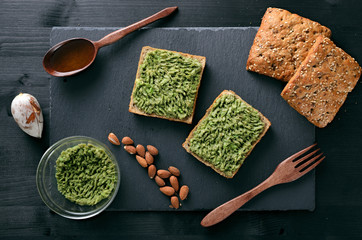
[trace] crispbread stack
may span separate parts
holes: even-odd
[[[291,13],[285,10],[276,8],[268,8],[263,17],[262,22],[252,45],[247,62],[246,69],[284,81],[288,82],[281,94],[281,95],[289,104],[312,123],[316,126],[322,128],[332,121],[340,108],[343,104],[348,94],[355,86],[361,74],[361,68],[355,60],[341,49],[336,46],[329,38],[331,35],[331,31],[318,23]]]
[[[281,95],[292,107],[307,118],[312,123],[316,126],[322,128],[332,121],[340,108],[343,104],[347,97],[348,93],[352,91],[361,76],[361,68],[357,62],[353,58],[338,47],[328,38],[319,36],[295,74],[282,91]]]
[[[203,72],[204,69],[206,64],[206,58],[202,56],[192,55],[184,53],[173,51],[162,49],[153,48],[148,46],[146,46],[142,48],[142,50],[140,56],[137,73],[136,75],[136,79],[140,77],[140,67],[144,60],[147,54],[148,53],[152,51],[159,50],[163,50],[175,53],[177,53],[185,57],[190,58],[196,59],[201,63],[202,67],[200,74],[200,77],[194,101],[193,110],[190,116],[189,116],[184,119],[169,118],[169,117],[162,116],[155,114],[148,114],[141,110],[134,104],[133,97],[133,92],[135,91],[136,85],[136,81],[135,81],[130,101],[129,108],[129,112],[131,112],[137,114],[151,117],[155,117],[165,119],[172,121],[184,122],[190,124],[192,123],[193,116],[195,111],[196,101],[198,93],[198,90],[200,86]]]
[[[199,126],[203,121],[210,113],[214,105],[218,99],[222,96],[226,94],[234,95],[235,97],[239,99],[243,102],[248,106],[252,108],[252,106],[247,103],[239,96],[234,92],[230,90],[224,90],[214,101],[211,106],[207,109],[205,114],[203,117],[193,129],[182,145],[185,150],[192,155],[198,160],[207,166],[211,167],[212,169],[222,176],[226,177],[227,178],[233,178],[240,168],[243,163],[243,160],[240,164],[237,169],[231,176],[226,174],[218,169],[212,164],[206,161],[199,156],[190,150],[190,141],[192,138],[194,133]],[[258,139],[254,142],[253,141],[252,146],[250,150],[246,155],[244,158],[244,160],[248,157],[256,145],[266,133],[269,128],[271,125],[270,121],[261,113],[258,110],[254,109],[259,112],[260,119],[264,124],[264,128],[263,130],[259,135]]]
[[[309,50],[312,46],[319,35],[330,37],[332,32],[326,27],[318,23],[285,10],[276,8],[268,8],[263,16],[262,21],[251,48],[247,62],[246,70],[252,71],[272,77],[287,82],[293,76],[297,69],[305,58]]]

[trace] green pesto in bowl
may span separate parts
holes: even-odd
[[[157,49],[149,52],[145,56],[143,62],[140,66],[139,73],[139,78],[136,79],[135,86],[133,93],[133,104],[140,110],[148,114],[153,114],[164,117],[178,119],[185,119],[192,115],[194,104],[196,97],[202,69],[202,64],[196,59],[190,57],[186,57],[178,53],[165,50],[161,50]]]
[[[259,138],[264,129],[265,125],[261,118],[259,112],[232,94],[224,94],[216,100],[207,116],[201,120],[198,126],[194,132],[189,142],[190,151],[212,165],[218,170],[222,172],[227,176],[231,177],[240,167],[251,150],[254,144]]]
[[[104,150],[91,144],[79,144],[62,151],[56,162],[56,179],[59,192],[67,199],[77,204],[93,206],[109,196],[115,188],[117,181],[117,174],[115,165]]]

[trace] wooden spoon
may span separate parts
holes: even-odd
[[[83,38],[75,38],[63,41],[52,47],[45,55],[43,59],[43,68],[50,74],[57,77],[63,77],[73,75],[84,70],[92,64],[96,56],[98,51],[101,47],[109,45],[119,40],[128,34],[153,22],[169,15],[175,11],[179,7],[172,7],[166,8],[155,14],[131,25],[113,32],[104,37],[98,41],[93,41]]]

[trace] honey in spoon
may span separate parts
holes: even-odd
[[[95,56],[96,49],[93,44],[89,41],[85,39],[74,39],[55,50],[53,54],[49,58],[51,68],[58,72],[71,72],[85,67],[90,64]]]
[[[76,38],[64,41],[51,48],[45,55],[43,59],[43,66],[46,71],[53,76],[60,77],[70,76],[82,71],[92,64],[97,54],[98,50],[102,47],[113,43],[119,40],[128,34],[149,24],[159,19],[167,16],[177,10],[177,6],[166,8],[153,15],[131,25],[122,29],[120,29],[111,33],[96,42],[83,38]]]

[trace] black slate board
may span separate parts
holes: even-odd
[[[182,171],[181,183],[189,186],[192,191],[180,210],[195,210],[212,209],[255,186],[269,176],[280,161],[314,142],[314,127],[287,104],[280,96],[284,83],[270,78],[246,71],[245,67],[248,53],[258,28],[151,28],[140,30],[112,45],[101,49],[93,65],[86,71],[76,76],[65,78],[51,78],[50,90],[51,94],[51,107],[50,140],[51,144],[65,137],[76,135],[84,135],[96,138],[106,143],[117,157],[122,171],[122,179],[119,193],[109,209],[116,210],[169,210],[169,198],[160,193],[156,184],[148,178],[146,170],[140,167],[134,158],[119,147],[111,145],[107,140],[108,133],[113,132],[121,138],[126,135],[132,137],[136,143],[156,145],[161,153],[156,159],[156,167],[165,168],[171,165],[178,167]],[[233,179],[225,179],[189,155],[181,146],[195,124],[199,121],[218,94],[225,89],[233,90],[246,101],[264,114],[272,123],[270,130],[257,146]],[[206,56],[207,60],[196,107],[196,112],[192,125],[136,115],[128,112],[129,99],[134,82],[141,48],[145,45],[199,55]],[[313,170],[310,174],[295,182],[278,186],[268,190],[245,205],[241,210],[294,210],[298,209],[313,210],[315,205],[315,176]],[[52,28],[50,44],[53,45],[68,38],[81,37],[97,40],[116,29],[113,28]]]

